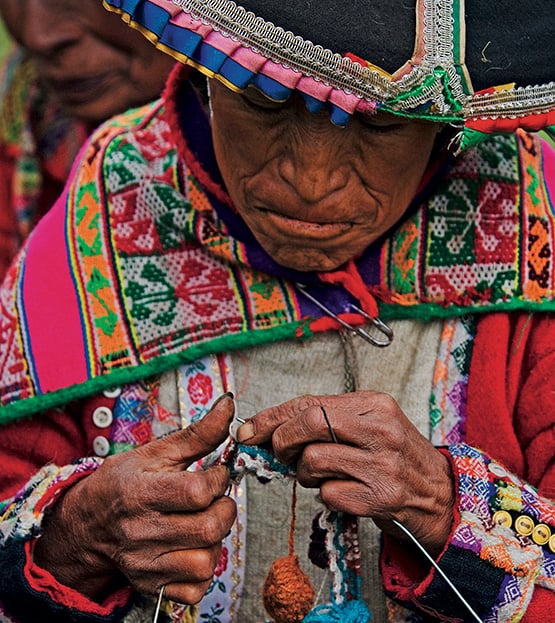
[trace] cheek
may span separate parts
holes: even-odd
[[[215,119],[212,125],[213,142],[217,161],[227,189],[233,200],[237,202],[240,183],[255,174],[262,169],[267,161],[268,155],[265,142],[262,138],[263,134],[253,123],[244,123],[230,115],[224,123],[218,123]]]

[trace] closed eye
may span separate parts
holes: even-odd
[[[374,115],[367,115],[355,112],[354,117],[364,128],[369,130],[374,133],[383,134],[393,133],[403,128],[406,124],[406,122],[392,115],[382,113],[378,113]]]
[[[270,112],[268,113],[278,112],[286,108],[287,102],[276,101],[269,98],[259,91],[253,88],[248,88],[247,90],[241,93],[241,99],[248,107],[260,112]]]

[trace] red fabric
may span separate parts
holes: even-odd
[[[47,593],[52,600],[69,608],[76,609],[82,612],[99,616],[109,616],[118,608],[123,607],[128,601],[132,592],[130,586],[120,589],[110,596],[101,604],[92,601],[77,591],[58,582],[52,574],[34,564],[32,557],[32,550],[34,541],[28,541],[25,546],[26,554],[26,564],[24,570],[25,576],[31,587],[38,591]]]
[[[467,444],[478,448],[539,489],[540,494],[555,500],[555,462],[552,455],[555,444],[555,328],[555,316],[550,314],[509,314],[498,313],[485,315],[480,319],[475,340],[468,385],[467,422]],[[404,543],[401,548],[395,540],[385,536],[381,564],[384,586],[400,598],[409,601],[424,593],[433,575],[426,572],[427,563],[420,564],[418,554]],[[555,608],[555,592],[535,586],[532,600],[523,619],[523,623],[534,623],[545,620],[545,612]]]
[[[19,246],[19,239],[17,229],[16,215],[12,205],[11,196],[13,169],[13,161],[6,152],[6,151],[0,143],[0,281],[2,281],[9,266]]]
[[[484,317],[479,323],[471,365],[468,390],[467,442],[489,454],[519,476],[538,488],[542,495],[555,500],[555,467],[553,456],[555,441],[555,317],[551,314],[533,315],[518,315],[492,314]]]
[[[23,420],[3,427],[0,437],[0,455],[3,468],[0,472],[0,499],[7,499],[13,495],[45,464],[52,463],[62,466],[70,463],[78,458],[93,455],[92,444],[99,431],[92,421],[92,413],[100,405],[112,407],[115,401],[100,395],[77,405],[69,405],[66,413],[55,410],[28,420]]]

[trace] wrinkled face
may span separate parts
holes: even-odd
[[[299,270],[333,270],[348,260],[359,256],[367,246],[388,230],[402,217],[415,193],[427,166],[440,125],[428,122],[408,120],[381,113],[367,117],[354,116],[346,128],[334,126],[325,112],[318,115],[309,112],[298,95],[283,104],[273,102],[251,87],[243,94],[234,93],[213,79],[210,86],[213,117],[213,133],[216,155],[227,189],[236,207],[262,246],[279,264]]]
[[[87,121],[99,122],[132,106],[142,104],[159,96],[173,62],[169,57],[158,51],[142,35],[128,27],[118,16],[105,10],[99,0],[0,0],[0,13],[14,39],[24,46],[36,60],[39,73],[67,113]]]

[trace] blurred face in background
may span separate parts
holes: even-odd
[[[35,60],[39,75],[66,113],[88,122],[99,122],[130,107],[145,103],[159,96],[173,63],[171,58],[159,51],[139,33],[128,27],[119,16],[104,9],[100,0],[0,0],[0,14],[10,34]]]

